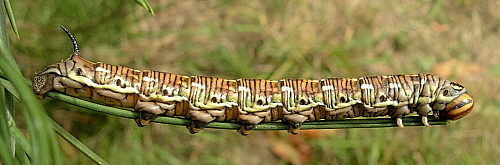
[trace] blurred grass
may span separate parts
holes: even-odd
[[[48,123],[48,119],[39,100],[34,97],[31,90],[25,83],[25,79],[22,75],[10,50],[6,19],[8,17],[14,32],[18,38],[18,31],[15,24],[14,15],[9,0],[4,0],[0,2],[0,37],[0,72],[7,80],[0,81],[0,90],[2,90],[0,98],[0,115],[1,131],[0,138],[2,149],[0,149],[0,163],[11,164],[62,164],[62,159],[60,149],[57,143],[56,137],[52,133],[50,128],[45,127]],[[19,106],[26,122],[26,129],[29,136],[29,141],[23,136],[16,136],[14,132],[19,131],[15,124],[15,112]],[[19,100],[19,105],[15,105],[14,97]]]
[[[11,2],[21,38],[11,37],[11,48],[25,77],[31,77],[48,65],[67,58],[72,50],[71,44],[58,27],[62,24],[73,33],[79,42],[83,56],[87,59],[139,69],[151,69],[187,75],[203,75],[235,79],[240,77],[273,79],[288,78],[355,77],[385,74],[434,73],[461,83],[467,88],[476,101],[475,110],[468,116],[447,126],[424,128],[303,131],[300,135],[292,136],[283,131],[270,132],[256,131],[249,136],[243,138],[234,131],[207,129],[196,135],[190,135],[184,127],[156,124],[138,129],[133,121],[88,111],[49,99],[44,100],[45,108],[52,118],[111,164],[172,164],[187,163],[220,164],[224,163],[239,164],[318,164],[494,164],[499,161],[500,111],[494,110],[500,106],[499,69],[500,22],[499,3],[495,1],[409,1],[405,2],[339,1],[272,1],[268,2],[212,1],[165,1],[149,3],[155,11],[155,17],[135,4],[115,1],[63,2],[48,0],[44,1],[21,1]],[[60,140],[66,164],[87,164],[91,161],[64,141]],[[18,127],[27,126],[24,118],[17,118]]]

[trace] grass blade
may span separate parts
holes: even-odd
[[[154,11],[153,10],[147,1],[148,0],[135,0],[136,2],[137,3],[144,8],[153,15],[154,15]]]
[[[6,62],[10,59],[13,59],[12,55],[3,41],[0,44],[0,68],[4,73],[6,78],[11,81],[16,90],[19,94],[23,108],[22,110],[27,122],[27,128],[30,135],[31,143],[33,150],[33,164],[51,164],[60,162],[60,155],[54,155],[51,153],[58,153],[53,150],[59,150],[58,144],[54,144],[50,138],[56,139],[51,130],[47,128],[48,122],[46,121],[46,117],[40,117],[46,115],[42,108],[40,101],[35,98],[30,88],[26,85],[24,77],[20,73],[16,65]],[[50,161],[52,157],[52,161]]]
[[[85,155],[97,164],[108,164],[107,162],[96,154],[77,139],[74,137],[55,122],[51,119],[46,116],[47,119],[49,120],[52,127],[59,135],[65,139],[79,150]],[[33,155],[31,147],[28,140],[24,136],[16,127],[11,127],[10,130],[13,136],[16,140],[16,141],[25,152],[26,150],[26,154],[30,157]],[[10,88],[13,88],[13,85],[8,81],[2,78],[6,76],[2,73],[0,73],[0,84],[4,85]],[[13,94],[14,96],[18,96],[18,94],[15,90],[6,88],[8,90],[14,91]],[[25,81],[28,82],[30,81]],[[58,155],[60,154],[55,154]]]
[[[15,126],[13,118],[14,117],[10,116],[15,114],[15,106],[13,96],[8,90],[4,89],[2,85],[1,91],[2,89],[0,105],[5,105],[0,108],[2,111],[0,114],[0,119],[3,121],[0,121],[0,129],[2,129],[0,137],[1,137],[0,142],[4,146],[2,150],[0,150],[2,161],[3,159],[7,165],[13,163],[16,151],[15,140],[11,135],[7,128],[10,126]],[[7,28],[5,19],[4,12],[0,12],[0,41],[5,41],[5,47],[1,49],[8,49],[8,41]],[[5,4],[5,0],[4,3],[0,4],[0,11],[4,11],[6,9]],[[14,64],[15,64],[15,61],[11,55],[8,60]],[[9,2],[9,4],[9,8],[12,13]],[[19,72],[19,68],[17,71]]]
[[[17,37],[17,38],[21,38],[18,36],[20,36],[19,33],[16,23],[13,11],[12,10],[11,3],[10,5],[10,0],[4,0],[5,10],[9,19],[11,26],[13,30]]]
[[[32,152],[32,146],[31,148],[30,143],[28,140],[18,128],[16,127],[11,126],[9,130],[11,131],[9,131],[16,141],[17,146],[15,147],[18,147],[22,149],[28,157],[32,158],[33,153]]]
[[[7,80],[2,78],[0,78],[0,85],[4,87],[5,90],[11,94],[17,99],[19,100],[19,95],[12,84]],[[1,74],[0,72],[0,77],[4,77],[2,72]]]
[[[65,139],[89,158],[97,164],[110,164],[103,159],[82,143],[68,132],[65,130],[58,124],[54,121],[50,119],[49,119],[51,123],[52,127],[59,135]]]
[[[8,130],[8,124],[12,124],[8,118],[9,110],[8,112],[7,106],[2,106],[7,104],[6,103],[4,97],[5,91],[1,85],[0,88],[0,106],[1,104],[0,109],[1,110],[3,111],[0,113],[0,146],[4,146],[5,147],[0,147],[0,160],[2,160],[2,163],[9,164],[13,164],[14,162],[14,155],[12,151],[12,141],[11,136]]]
[[[18,164],[26,165],[30,165],[31,163],[29,158],[28,157],[28,156],[25,151],[21,148],[17,146],[16,147],[16,158],[18,162]]]

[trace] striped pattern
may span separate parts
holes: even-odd
[[[317,80],[295,79],[270,80],[254,79],[245,79],[229,80],[220,78],[200,76],[183,76],[170,73],[149,70],[139,71],[125,67],[87,61],[80,56],[75,39],[75,53],[65,61],[50,66],[35,76],[32,88],[41,99],[46,92],[54,90],[73,96],[109,105],[133,108],[140,113],[139,117],[136,121],[139,126],[146,126],[155,115],[161,115],[182,117],[192,120],[192,125],[187,127],[191,133],[199,132],[208,123],[214,121],[233,121],[243,124],[239,132],[244,135],[248,134],[256,124],[281,120],[290,124],[290,132],[294,134],[299,133],[301,124],[307,121],[330,120],[337,120],[362,116],[366,117],[389,116],[396,119],[398,126],[403,127],[401,118],[413,112],[421,116],[424,125],[428,125],[426,116],[431,113],[436,117],[442,117],[455,120],[467,115],[472,109],[473,101],[464,87],[459,84],[431,74],[391,75],[354,78],[328,78]],[[74,40],[69,32],[70,39]]]

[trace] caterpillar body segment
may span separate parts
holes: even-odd
[[[170,73],[148,70],[142,71],[98,62],[94,63],[81,58],[76,40],[64,27],[74,46],[74,52],[67,60],[51,65],[34,77],[32,87],[37,97],[42,98],[46,92],[54,90],[76,97],[112,106],[131,108],[139,112],[139,118],[135,120],[139,126],[145,126],[157,115],[183,117],[192,121],[191,125],[186,127],[192,133],[196,133],[203,129],[206,124],[215,121],[229,121],[236,122],[242,125],[238,132],[246,136],[257,124],[264,122],[283,121],[289,123],[289,132],[295,134],[299,133],[301,124],[308,121],[329,120],[340,120],[346,118],[389,116],[396,119],[397,126],[403,127],[402,123],[403,117],[414,112],[421,117],[423,125],[428,126],[427,117],[431,112],[434,117],[455,120],[464,117],[473,109],[473,101],[464,87],[459,84],[431,74],[390,75],[355,78],[326,78],[318,80],[296,79],[269,80],[255,79],[243,79],[231,80],[219,78],[202,76],[183,76]]]

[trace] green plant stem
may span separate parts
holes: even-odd
[[[89,158],[97,164],[110,164],[100,157],[90,149],[73,136],[54,121],[49,119],[53,129],[62,137],[65,139]]]
[[[323,121],[305,122],[301,127],[302,130],[313,129],[338,129],[361,128],[370,128],[393,127],[398,127],[394,119],[386,118],[357,118],[355,119],[350,119],[327,121]],[[87,101],[56,92],[48,92],[46,96],[77,106],[99,112],[105,113],[111,115],[128,118],[135,119],[139,117],[137,112],[135,112],[131,109],[126,109],[111,107]],[[154,122],[166,124],[180,125],[187,126],[191,124],[191,121],[187,119],[162,116],[157,116],[150,121]],[[286,123],[280,122],[259,123],[253,130],[286,130],[290,128]],[[212,122],[206,125],[206,128],[229,129],[238,129],[242,126],[236,123],[222,122]],[[403,117],[403,126],[422,126],[421,117],[417,116]],[[447,120],[439,119],[429,116],[428,121],[430,125],[447,125],[449,124]]]
[[[352,119],[325,121],[305,122],[300,128],[304,130],[311,129],[336,129],[359,128],[369,128],[392,127],[398,127],[394,119],[386,118],[362,118],[360,119]],[[138,113],[128,110],[106,106],[83,100],[55,92],[50,92],[46,94],[49,97],[74,105],[96,111],[106,113],[111,115],[134,119],[138,119]],[[167,124],[182,125],[187,126],[191,124],[191,121],[186,119],[171,117],[157,116],[150,121],[154,122]],[[253,130],[286,130],[290,128],[286,123],[280,122],[259,123]],[[212,122],[206,125],[206,128],[229,129],[239,129],[241,124],[225,122]],[[413,117],[405,117],[403,120],[403,125],[408,126],[422,126],[421,117],[415,116]],[[439,120],[429,115],[429,124],[434,125],[448,125],[448,120]]]
[[[97,164],[109,164],[92,151],[74,137],[68,132],[66,131],[55,122],[47,116],[43,116],[48,119],[52,127],[59,135],[65,139],[76,148],[86,155],[88,157]],[[16,143],[19,145],[15,147],[21,149],[26,153],[21,153],[23,154],[31,158],[32,158],[33,152],[28,140],[26,138],[21,132],[15,125],[9,125],[10,132],[16,141]],[[18,99],[19,95],[13,88],[13,84],[3,78],[6,76],[0,71],[0,84],[4,86],[6,90],[10,89],[12,91],[12,95]],[[19,158],[18,161],[24,161],[24,158]],[[16,150],[16,154],[22,154],[17,152],[20,150]],[[32,83],[26,80],[27,84]]]

